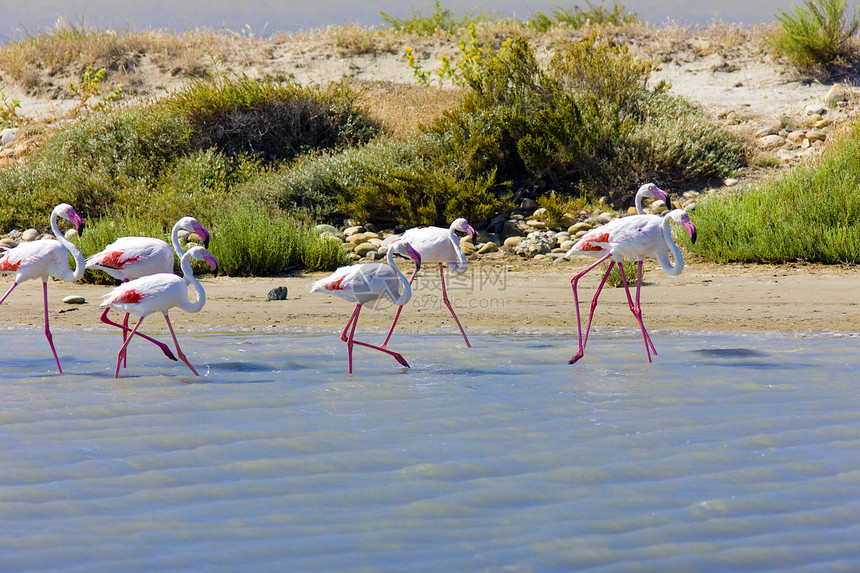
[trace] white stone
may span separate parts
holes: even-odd
[[[23,241],[32,241],[36,240],[40,233],[35,229],[31,228],[23,232],[21,237]]]
[[[82,304],[86,303],[85,297],[76,295],[70,295],[62,299],[62,302],[68,304]]]

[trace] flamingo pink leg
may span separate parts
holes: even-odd
[[[118,378],[120,368],[122,359],[126,356],[127,348],[133,337],[136,333],[138,329],[144,318],[142,315],[137,322],[120,348],[117,354],[117,360],[115,372],[115,378]]]
[[[583,276],[592,270],[604,261],[611,257],[611,253],[607,254],[579,273],[572,277],[571,282],[574,297],[578,332],[578,352],[569,360],[568,364],[573,364],[583,357],[584,353],[584,341],[582,333],[581,320],[578,298],[577,288],[578,280]],[[592,302],[592,313],[596,302],[596,295]]]
[[[650,338],[648,335],[641,317],[641,311],[638,307],[639,302],[637,289],[637,300],[634,305],[629,289],[627,280],[621,264],[618,265],[622,281],[628,301],[629,308],[633,313],[640,325],[641,331],[643,336],[643,340],[645,345],[647,358],[649,363],[652,362],[649,344]]]
[[[164,312],[163,314],[165,318],[178,355],[181,360],[190,368],[192,372],[195,376],[199,376],[198,372],[192,366],[180,348],[167,312]]]
[[[464,330],[448,298],[445,283],[443,264],[439,262],[439,267],[442,287],[443,299],[454,319],[465,341],[467,348],[471,348],[471,346]]]
[[[588,322],[584,336],[583,349],[587,344],[594,313],[596,307],[598,298],[607,281],[612,269],[616,263],[610,260],[610,264],[605,272],[601,281],[592,299],[591,304]]]
[[[52,339],[52,337],[49,326],[48,306],[47,283],[43,278],[44,311],[45,325],[45,334],[53,353],[58,369],[59,373],[62,373],[62,371],[58,357]]]
[[[347,343],[348,355],[348,372],[352,374],[352,353],[353,345],[358,345],[378,350],[390,355],[402,365],[408,368],[408,364],[401,354],[379,346],[360,341],[354,339],[354,336],[358,318],[362,306],[359,302],[341,334],[341,339]],[[348,337],[345,335],[348,329],[350,332]]]
[[[641,320],[640,292],[642,280],[643,265],[644,261],[639,259],[638,264],[638,272],[636,294],[636,308],[638,311],[640,319]],[[644,330],[644,334],[651,349],[651,351],[656,357],[657,353],[656,349],[654,346],[649,334]]]
[[[399,305],[395,315],[394,320],[386,337],[381,347],[384,348],[386,347],[389,340],[392,335],[396,325],[398,321],[404,305]],[[409,280],[410,287],[412,285],[415,278],[417,274],[419,269],[417,267],[413,272]]]
[[[115,323],[106,317],[112,307],[106,307],[100,319],[105,323],[119,328],[123,330],[123,344],[125,341],[127,332],[131,330],[127,325],[129,314],[126,312],[124,324]],[[138,332],[137,335],[144,339],[156,344],[169,359],[176,361],[177,359],[167,345],[153,338]],[[123,367],[126,367],[125,360],[123,362]]]
[[[19,283],[15,282],[14,281],[12,285],[11,286],[0,300],[0,304],[2,304],[13,290],[17,287]]]

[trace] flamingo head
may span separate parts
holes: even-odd
[[[692,243],[696,243],[697,232],[696,228],[690,219],[686,211],[682,209],[676,209],[666,214],[674,221],[685,228],[689,235]]]
[[[416,266],[415,273],[421,268],[421,256],[406,240],[399,239],[391,243],[390,250],[391,248],[392,253],[412,259]]]
[[[187,251],[188,255],[193,258],[204,261],[209,264],[210,267],[213,272],[217,269],[218,263],[214,256],[204,247],[193,247]]]
[[[476,233],[474,228],[469,224],[465,218],[459,218],[453,221],[450,228],[455,231],[459,231],[467,235],[473,239]]]
[[[641,194],[642,196],[656,200],[661,200],[669,206],[670,202],[668,193],[658,187],[653,183],[648,183],[641,186],[636,194]]]
[[[197,234],[203,241],[204,247],[207,248],[209,243],[210,235],[207,229],[200,224],[194,217],[183,217],[179,223],[179,227],[189,232]]]
[[[78,215],[72,206],[66,203],[61,203],[55,207],[54,211],[58,216],[66,219],[74,225],[79,235],[83,234],[84,224],[83,219]]]

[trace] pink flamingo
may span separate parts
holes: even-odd
[[[123,283],[104,296],[102,307],[112,307],[124,312],[134,314],[140,317],[123,343],[117,355],[115,378],[118,376],[121,363],[125,357],[128,346],[144,318],[154,312],[161,312],[165,318],[179,358],[189,367],[195,376],[199,376],[180,348],[168,315],[169,308],[177,307],[187,312],[199,312],[205,304],[206,296],[203,287],[194,276],[190,258],[206,261],[214,272],[217,267],[217,260],[203,247],[192,247],[183,254],[180,265],[184,275],[180,277],[171,272],[148,275]],[[195,289],[197,296],[195,301],[191,302],[188,297],[188,288],[189,284]]]
[[[421,255],[411,246],[403,241],[392,245],[388,250],[385,263],[370,263],[341,267],[328,277],[316,281],[311,287],[311,292],[327,292],[357,304],[339,338],[347,343],[348,357],[348,372],[352,374],[352,351],[355,344],[379,350],[392,356],[402,365],[408,368],[408,364],[401,354],[379,346],[355,340],[354,336],[359,314],[364,304],[386,297],[397,305],[403,305],[410,299],[412,292],[409,282],[393,261],[393,254],[399,254],[410,258],[414,261],[417,271],[421,264]]]
[[[81,234],[83,227],[83,222],[81,218],[69,204],[61,203],[53,209],[50,219],[51,228],[57,240],[42,240],[23,243],[7,251],[0,260],[0,273],[16,273],[15,279],[12,285],[0,300],[1,305],[17,285],[26,280],[37,277],[41,278],[43,283],[45,334],[54,356],[60,374],[62,371],[49,327],[47,288],[48,277],[52,276],[57,279],[74,282],[82,278],[85,271],[85,264],[83,256],[78,248],[64,237],[58,226],[58,217],[63,217],[72,223]],[[70,270],[67,258],[70,251],[75,261],[75,271]]]
[[[471,237],[475,237],[475,231],[464,218],[455,219],[448,229],[436,227],[413,228],[408,230],[399,238],[394,240],[392,244],[402,240],[408,243],[420,254],[422,263],[438,263],[441,280],[442,296],[464,339],[467,347],[471,346],[464,330],[448,298],[445,282],[443,263],[447,265],[452,274],[461,274],[466,270],[468,261],[459,244],[459,237],[457,231],[465,233]],[[401,304],[397,311],[393,322],[382,345],[384,349],[392,335],[403,308]],[[417,265],[408,283],[412,284],[419,270]]]
[[[670,203],[668,194],[653,183],[646,183],[639,188],[635,196],[635,207],[638,215],[644,215],[643,200],[646,198],[650,198],[654,200],[662,200],[668,207]]]
[[[642,273],[642,260],[646,257],[656,257],[662,269],[669,275],[678,275],[683,271],[684,262],[682,254],[672,239],[670,224],[672,220],[686,229],[692,241],[696,241],[696,229],[683,209],[675,209],[662,217],[655,215],[637,215],[616,219],[590,231],[577,242],[565,256],[577,253],[600,257],[597,261],[573,277],[571,281],[576,308],[579,347],[577,352],[569,361],[570,365],[582,358],[598,297],[614,265],[618,266],[630,308],[639,323],[646,349],[647,358],[651,363],[651,352],[657,353],[643,323],[640,305],[640,293]],[[593,297],[584,340],[582,332],[577,290],[578,279],[607,259],[612,259]],[[622,263],[623,257],[639,259],[635,304],[631,296]],[[673,266],[669,256],[670,251],[675,261]]]
[[[174,254],[181,259],[184,253],[179,241],[179,231],[184,230],[195,233],[203,240],[204,246],[208,248],[209,233],[194,217],[183,217],[176,222],[172,229],[171,236],[172,247],[161,239],[146,237],[123,237],[119,238],[99,252],[86,259],[86,269],[101,269],[111,276],[124,282],[145,276],[161,273],[173,273],[174,265]],[[107,307],[100,318],[102,322],[121,328],[124,342],[130,329],[128,327],[129,313],[125,314],[122,325],[112,321],[107,317],[111,307]],[[168,346],[144,334],[137,333],[143,338],[157,345],[170,360],[177,360]]]

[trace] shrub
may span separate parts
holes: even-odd
[[[579,29],[587,25],[612,25],[616,26],[639,22],[637,14],[628,12],[627,9],[615,2],[612,11],[607,11],[602,5],[595,7],[587,1],[588,10],[582,10],[575,4],[571,10],[555,6],[551,16],[539,11],[527,20],[526,25],[538,32],[544,33],[557,24],[562,23],[573,29]]]
[[[856,7],[850,24],[846,29],[844,17],[847,4],[845,0],[806,0],[802,6],[796,6],[792,15],[780,9],[777,15],[781,28],[770,40],[771,45],[776,52],[786,58],[799,68],[803,70],[818,66],[827,66],[846,53],[849,39],[859,28]]]
[[[317,235],[314,231],[286,214],[278,211],[271,212],[263,206],[249,202],[239,202],[219,212],[213,223],[213,232],[209,249],[219,262],[219,271],[230,276],[266,276],[283,274],[297,269],[320,270],[329,270],[348,263],[347,255],[339,241]]]
[[[189,121],[192,127],[191,143],[198,149],[215,148],[229,155],[245,154],[269,163],[291,159],[308,150],[343,147],[367,142],[379,132],[379,125],[370,119],[367,110],[356,104],[357,94],[344,83],[330,84],[324,88],[307,87],[270,81],[255,81],[245,77],[210,77],[196,80],[166,103]]]
[[[455,11],[444,8],[440,0],[434,0],[434,12],[428,16],[424,16],[421,11],[411,7],[411,16],[407,18],[396,18],[384,12],[380,12],[380,16],[396,31],[406,34],[418,34],[429,36],[440,30],[452,34],[458,30],[465,27],[471,23],[490,18],[485,11],[475,15],[472,10],[468,10],[464,16],[458,17]]]

